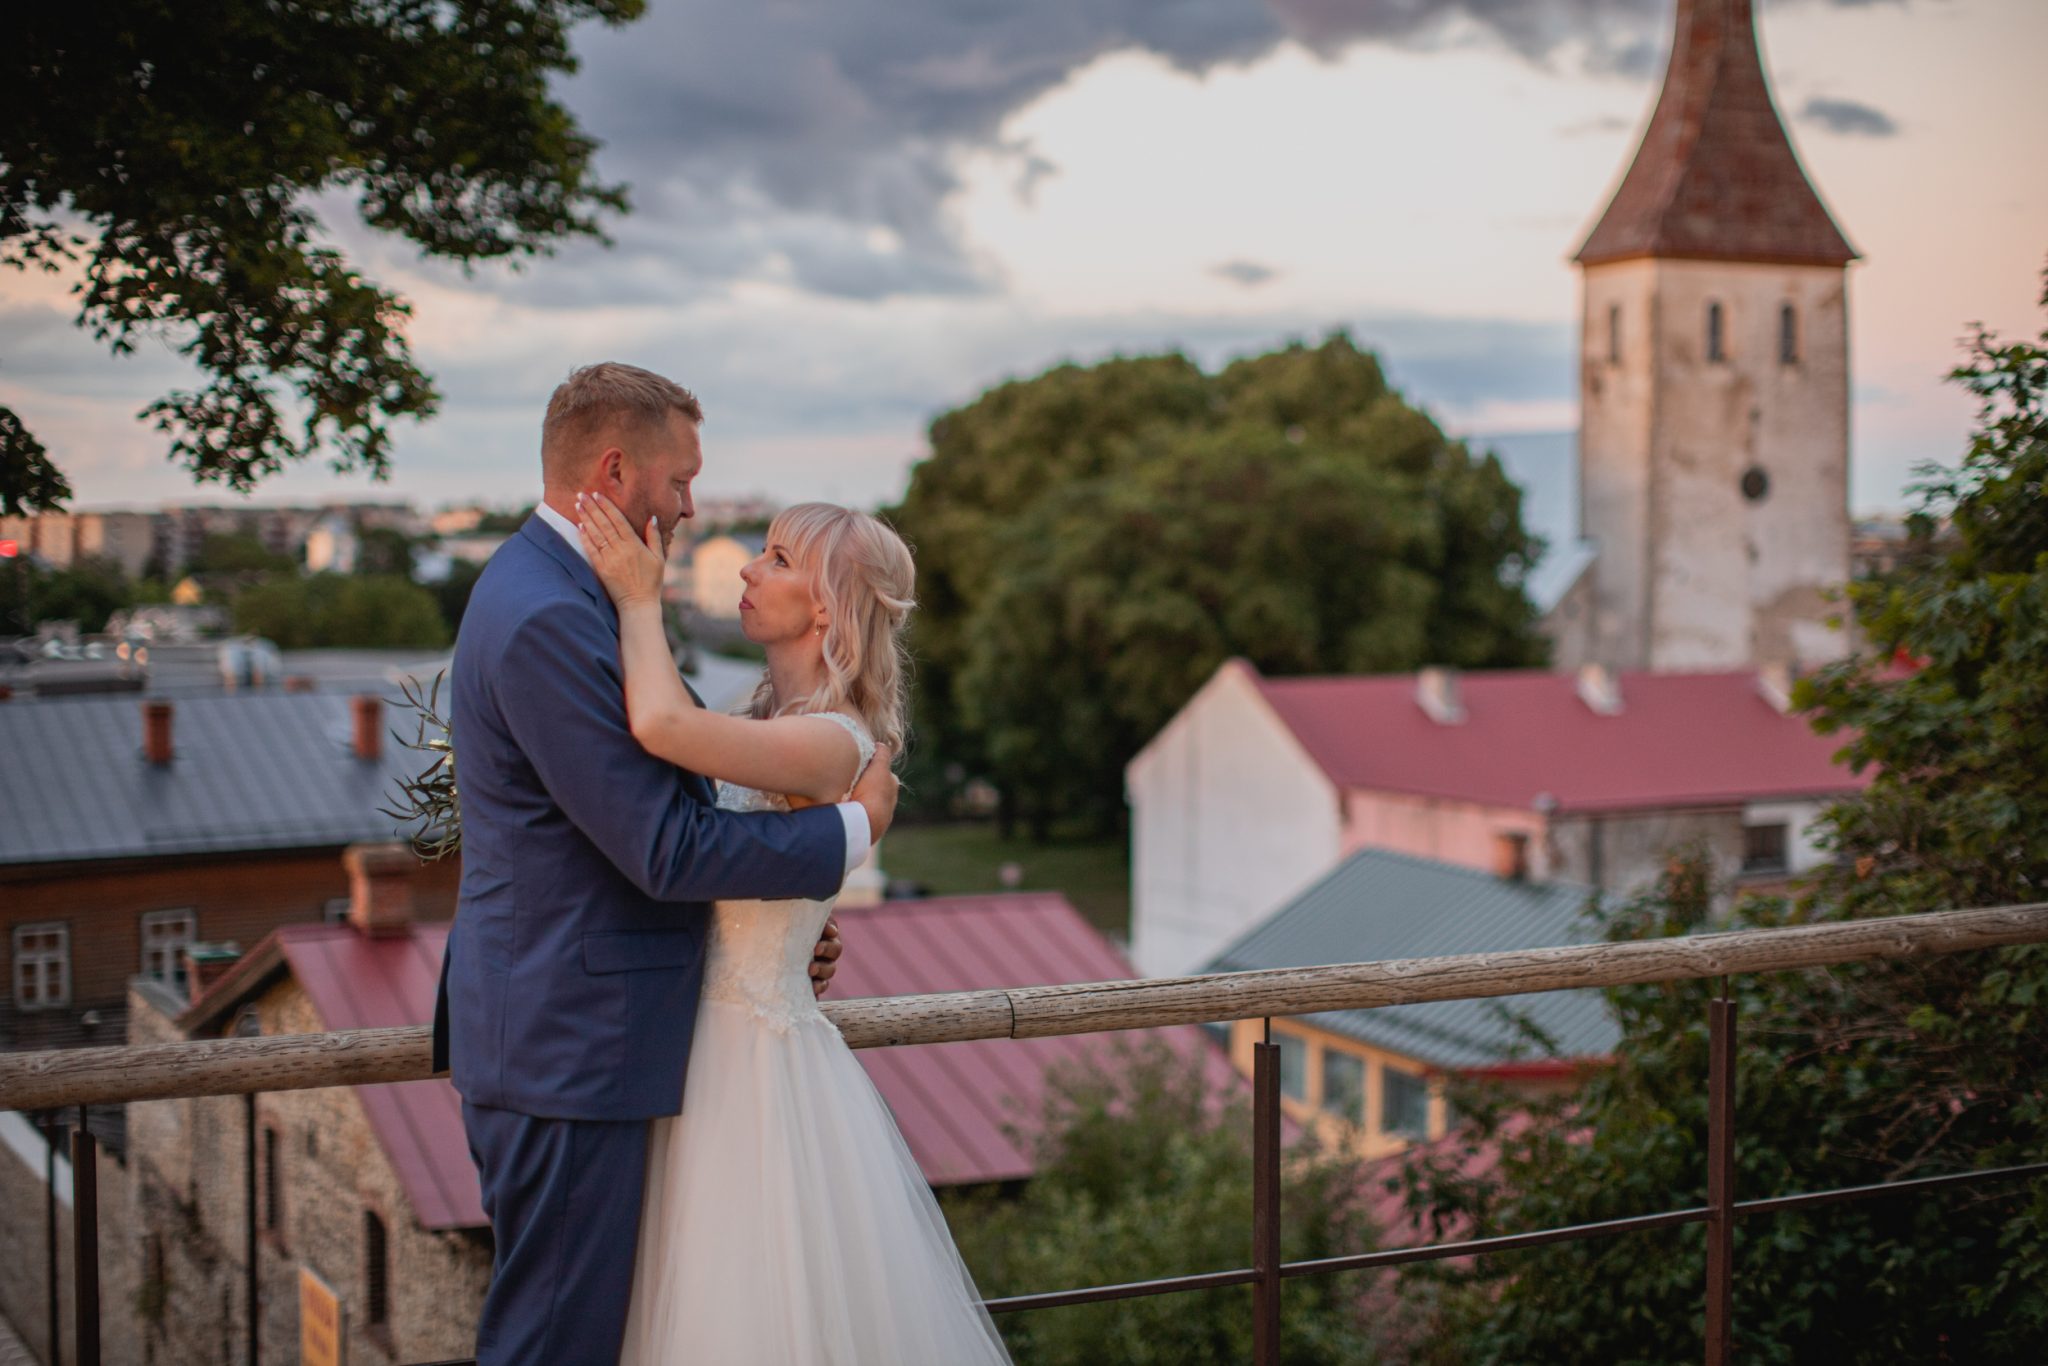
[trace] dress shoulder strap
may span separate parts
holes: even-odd
[[[864,772],[873,758],[877,748],[876,743],[864,724],[858,718],[846,713],[834,711],[814,713],[818,718],[835,722],[847,730],[854,738],[859,748],[859,765],[856,772],[856,779]]]

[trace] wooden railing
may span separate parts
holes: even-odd
[[[853,1048],[1007,1038],[1020,1039],[1657,982],[1708,979],[1881,960],[1904,960],[2048,940],[2048,903],[1625,942],[1226,974],[829,1002],[824,1009]],[[1471,1255],[1701,1221],[1707,1225],[1706,1359],[1715,1366],[1732,1361],[1732,1230],[1735,1219],[1809,1205],[1928,1191],[1960,1184],[2048,1176],[2048,1163],[1737,1202],[1734,1189],[1734,1005],[1723,996],[1710,1005],[1708,1199],[1702,1206],[1598,1223],[1287,1264],[1280,1262],[1278,1048],[1269,1041],[1254,1046],[1254,1218],[1252,1267],[1144,1282],[1058,1291],[987,1302],[998,1313],[1238,1285],[1254,1289],[1255,1361],[1279,1361],[1279,1286],[1287,1278]],[[27,1110],[428,1079],[432,1074],[428,1029],[414,1027],[0,1055],[0,1110]],[[97,1267],[92,1211],[93,1138],[82,1123],[73,1134],[77,1338],[81,1366],[98,1366]]]

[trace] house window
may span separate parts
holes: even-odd
[[[1621,359],[1621,309],[1618,304],[1609,306],[1607,320],[1608,360],[1610,364],[1619,364]]]
[[[1788,827],[1784,822],[1744,825],[1743,871],[1748,872],[1782,872],[1788,867]]]
[[[1352,1124],[1363,1124],[1365,1116],[1365,1063],[1361,1057],[1326,1046],[1322,1053],[1322,1109]]]
[[[1716,363],[1726,360],[1724,338],[1724,317],[1723,306],[1718,302],[1710,302],[1707,311],[1707,334],[1706,343],[1707,361]]]
[[[1427,1138],[1429,1093],[1426,1081],[1421,1077],[1392,1067],[1382,1066],[1380,1070],[1381,1080],[1381,1105],[1380,1128],[1385,1135],[1416,1139]]]
[[[1279,1048],[1280,1088],[1284,1096],[1305,1102],[1307,1095],[1307,1041],[1299,1036],[1276,1031],[1272,1040]]]
[[[274,1233],[281,1229],[280,1152],[280,1141],[277,1129],[273,1126],[266,1126],[263,1132],[262,1162],[263,1192],[262,1218],[264,1228]]]
[[[174,987],[183,985],[182,953],[196,938],[196,914],[188,909],[147,912],[141,918],[141,974]]]
[[[16,1008],[24,1011],[68,1006],[71,993],[68,925],[63,921],[18,925],[13,932],[14,996]]]
[[[365,1210],[365,1241],[366,1320],[369,1327],[385,1326],[389,1321],[388,1286],[388,1253],[386,1229],[383,1221],[374,1211]]]
[[[1779,318],[1779,359],[1781,364],[1788,365],[1795,364],[1798,360],[1797,314],[1793,306],[1788,303],[1781,306]]]

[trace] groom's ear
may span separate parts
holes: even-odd
[[[599,456],[593,471],[595,482],[600,491],[614,494],[623,488],[623,469],[626,457],[622,449],[615,446],[606,448]]]

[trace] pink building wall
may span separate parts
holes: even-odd
[[[1355,789],[1344,794],[1340,858],[1367,848],[1395,851],[1490,872],[1502,871],[1497,862],[1500,834],[1517,833],[1527,836],[1528,876],[1541,880],[1553,875],[1542,816],[1535,812],[1435,798]]]

